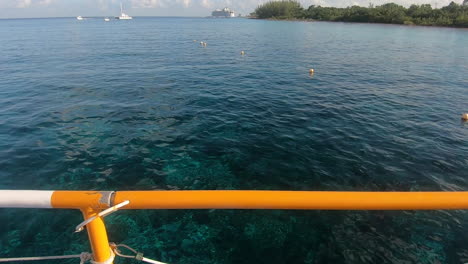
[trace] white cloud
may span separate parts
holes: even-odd
[[[192,0],[178,0],[174,1],[170,0],[131,0],[131,6],[135,8],[166,8],[170,7],[179,8],[189,8],[192,4]]]
[[[40,0],[38,4],[41,5],[46,6],[51,4],[54,0]]]
[[[17,4],[16,7],[19,8],[25,8],[29,7],[32,3],[32,0],[17,0]]]
[[[212,6],[212,4],[210,0],[202,0],[201,5],[203,6],[201,7],[207,8],[211,8]]]
[[[137,8],[154,8],[162,6],[159,0],[131,0],[131,6]]]
[[[106,0],[98,0],[97,2],[100,9],[103,10],[107,10],[108,8],[108,1]]]
[[[76,14],[97,16],[102,15],[117,14],[119,11],[119,5],[121,1],[128,13],[134,16],[146,15],[153,16],[175,16],[179,15],[190,16],[206,16],[210,14],[212,10],[219,8],[228,7],[238,13],[247,14],[251,12],[260,4],[270,0],[72,0],[0,0],[0,17],[38,17],[49,16],[75,16]],[[414,4],[430,4],[434,7],[442,7],[448,5],[452,0],[299,0],[305,9],[312,5],[343,7],[354,5],[367,6],[371,3],[376,6],[391,2],[407,6]],[[453,0],[461,5],[462,0]]]
[[[188,8],[190,6],[191,2],[191,0],[184,0],[182,1],[185,8]]]
[[[52,4],[55,0],[4,0],[0,2],[0,7],[7,8],[30,8],[36,6],[48,6]]]

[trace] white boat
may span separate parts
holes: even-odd
[[[79,20],[83,20],[83,17],[81,16],[77,16],[76,19]]]
[[[219,18],[231,18],[235,17],[235,12],[226,7],[225,8],[221,10],[222,9],[217,9],[212,12],[212,17]]]
[[[122,3],[120,3],[121,13],[121,15],[117,17],[116,18],[116,19],[123,20],[128,20],[132,19],[132,17],[124,13],[123,10]]]
[[[108,18],[104,18],[105,23],[106,22],[109,22],[111,20]]]

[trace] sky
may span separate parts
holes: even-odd
[[[75,17],[79,15],[84,16],[114,16],[119,14],[120,2],[122,2],[125,10],[130,16],[209,16],[212,10],[219,8],[228,7],[240,14],[248,14],[254,10],[256,6],[269,0],[0,0],[0,18],[25,18],[48,17]],[[413,4],[430,4],[434,7],[441,7],[449,4],[452,0],[298,0],[306,7],[313,5],[344,7],[354,5],[367,6],[371,3],[378,5],[390,2],[394,2],[406,6]],[[453,0],[459,4],[463,0]]]

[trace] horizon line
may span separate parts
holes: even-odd
[[[4,18],[0,17],[0,20],[5,20],[24,19],[51,19],[70,18],[75,18],[76,20],[76,16],[58,16],[56,17],[20,17],[8,18]],[[154,15],[152,16],[142,15],[136,16],[132,15],[132,17],[150,17],[173,18],[206,18],[210,16],[158,16]],[[114,15],[110,16],[81,16],[84,18],[107,18],[111,17],[113,18],[116,16]]]

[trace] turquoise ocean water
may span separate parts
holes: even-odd
[[[397,26],[393,25],[264,21],[243,19],[159,18],[137,18],[132,21],[77,20],[73,18],[0,20],[0,189],[91,189],[96,190],[215,189],[328,190],[366,191],[445,191],[468,190],[468,125],[460,120],[461,112],[468,112],[468,31],[463,29]],[[468,263],[468,211],[326,211],[164,210],[159,211],[122,211],[106,218],[110,240],[125,243],[144,252],[149,257],[174,263]],[[7,257],[78,253],[89,250],[86,233],[73,234],[73,229],[82,219],[78,211],[0,209],[0,257]],[[205,49],[192,40],[208,42]],[[311,67],[317,73],[312,77],[307,74]]]

